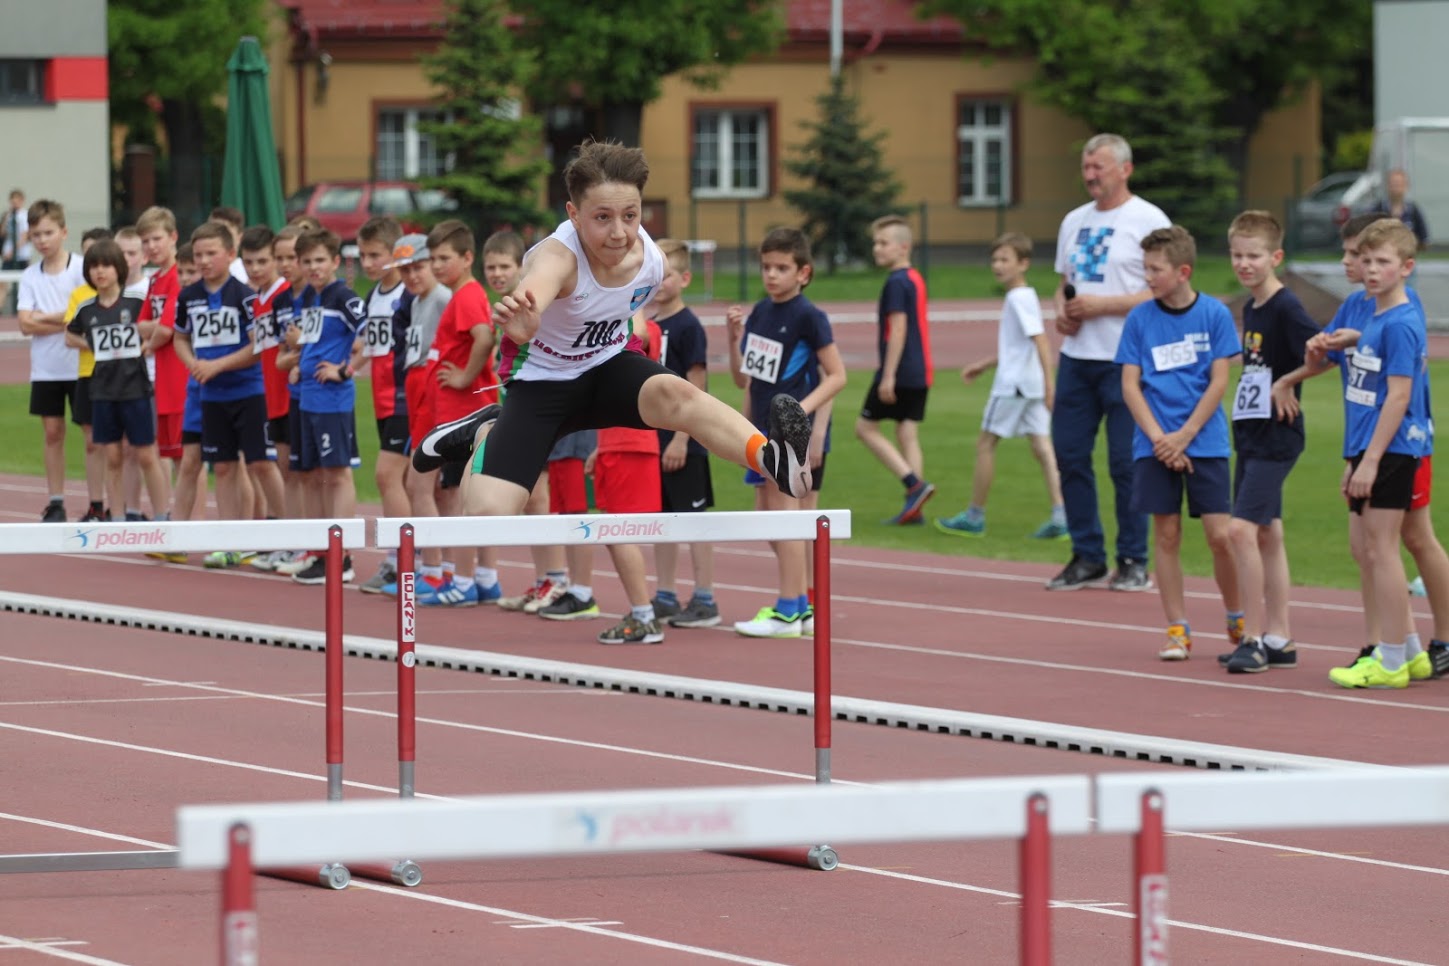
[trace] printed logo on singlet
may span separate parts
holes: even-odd
[[[636,288],[631,296],[630,307],[629,311],[632,313],[636,311],[645,303],[653,289],[653,285]]]
[[[1070,258],[1076,281],[1104,282],[1110,249],[1110,240],[1114,233],[1114,228],[1109,226],[1097,228],[1083,227],[1077,232],[1077,250]]]

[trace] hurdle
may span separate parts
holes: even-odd
[[[812,541],[816,589],[813,648],[814,666],[813,696],[815,777],[817,784],[830,784],[832,744],[830,542],[851,537],[851,514],[846,510],[817,511],[686,513],[661,514],[404,518],[378,518],[376,525],[376,547],[398,550],[399,593],[397,598],[399,795],[411,798],[415,789],[416,736],[415,665],[416,623],[415,552],[417,548],[468,545],[503,547],[592,544],[596,545],[794,540]],[[755,852],[744,857],[804,866],[829,872],[838,865],[838,855],[830,845],[820,844],[808,847]]]
[[[228,966],[259,963],[258,923],[250,879],[252,864],[301,863],[339,854],[351,864],[406,854],[423,859],[485,859],[697,850],[726,851],[787,846],[820,833],[839,843],[1022,839],[1024,897],[1022,912],[1024,964],[1044,966],[1050,962],[1049,837],[1090,832],[1091,782],[1086,776],[1055,776],[884,783],[872,786],[794,785],[500,795],[439,801],[375,800],[334,803],[183,806],[176,815],[181,869],[223,871],[222,962]]]
[[[340,521],[314,520],[57,523],[0,524],[0,554],[69,554],[92,555],[133,554],[161,551],[175,552],[240,551],[269,546],[326,546],[327,581],[324,608],[327,711],[324,741],[329,798],[340,798],[343,758],[342,704],[343,650],[342,561],[344,550],[366,547],[366,524],[361,518]],[[0,873],[75,871],[122,871],[177,867],[173,850],[0,855]],[[351,879],[347,868],[328,861],[317,867],[267,869],[266,874],[333,889],[344,889]]]

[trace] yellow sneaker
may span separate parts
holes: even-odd
[[[1181,624],[1173,624],[1167,628],[1167,641],[1159,651],[1159,659],[1166,661],[1181,661],[1189,659],[1191,648],[1191,639],[1186,627]]]
[[[1370,655],[1362,658],[1349,668],[1332,668],[1328,674],[1332,683],[1344,688],[1399,689],[1407,688],[1410,680],[1409,665],[1406,663],[1397,670],[1389,671],[1382,664],[1377,649]]]
[[[1430,679],[1434,676],[1434,667],[1428,651],[1422,651],[1406,663],[1409,678],[1414,681]]]

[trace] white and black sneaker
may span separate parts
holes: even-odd
[[[501,413],[501,405],[493,403],[463,417],[434,427],[415,446],[412,456],[412,467],[419,472],[429,472],[448,463],[465,461],[472,455],[477,432],[486,424],[496,420]]]
[[[765,472],[786,495],[799,499],[810,493],[813,480],[808,455],[811,430],[809,419],[798,400],[782,392],[773,397],[770,406],[767,442],[760,449],[760,463]]]

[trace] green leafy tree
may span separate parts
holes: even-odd
[[[773,51],[782,34],[781,5],[767,0],[714,0],[705,4],[689,0],[618,0],[605,4],[582,4],[574,0],[531,0],[522,11],[521,42],[535,54],[539,69],[527,91],[539,105],[562,105],[580,103],[594,110],[593,133],[631,145],[639,145],[643,106],[659,96],[664,78],[681,72],[692,82],[705,87],[717,84],[725,70],[752,55]]]
[[[808,186],[783,192],[786,201],[806,216],[802,227],[832,274],[841,263],[870,255],[872,244],[868,226],[875,218],[902,210],[896,205],[901,186],[884,165],[882,145],[885,134],[868,132],[860,113],[860,101],[846,90],[841,75],[833,76],[828,90],[817,98],[819,118],[801,123],[810,136],[783,165],[788,172],[805,182]]]
[[[215,101],[226,92],[226,62],[242,36],[267,37],[265,0],[109,0],[108,10],[110,109],[112,122],[126,126],[134,143],[158,143],[157,123],[164,132],[170,172],[171,204],[184,221],[203,217],[215,202],[213,190],[219,190],[220,177],[205,178],[205,155],[219,153],[221,145],[210,140],[223,132]]]
[[[420,129],[433,137],[439,155],[451,159],[447,172],[425,180],[426,185],[444,190],[458,203],[461,215],[484,233],[505,225],[520,228],[545,224],[547,217],[538,204],[548,164],[541,154],[541,123],[536,115],[521,111],[519,99],[533,72],[532,60],[503,21],[508,9],[498,0],[448,0],[443,40],[435,52],[420,58],[428,79],[443,93],[438,105],[446,120],[419,124]]]

